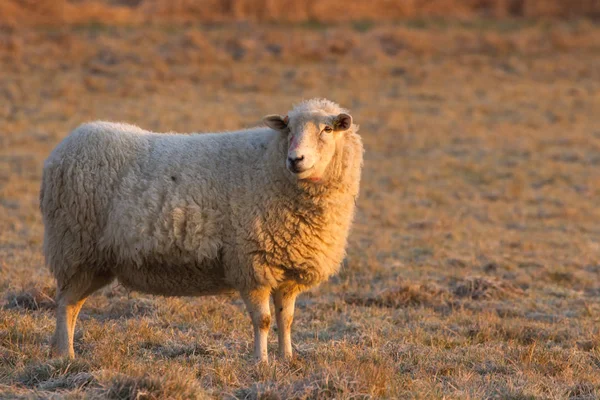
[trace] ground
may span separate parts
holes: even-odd
[[[112,27],[99,24],[0,30],[0,397],[45,398],[413,398],[596,399],[600,394],[600,26],[585,20],[563,22],[410,20],[396,23],[340,23],[157,25]],[[350,109],[366,145],[365,162],[357,215],[349,241],[348,255],[339,275],[300,297],[292,333],[296,357],[290,364],[273,359],[269,366],[254,366],[251,357],[252,329],[240,297],[166,298],[134,293],[116,284],[92,296],[84,306],[76,330],[75,361],[49,359],[49,340],[54,327],[54,283],[44,264],[38,194],[43,162],[53,147],[79,123],[97,119],[124,121],[155,131],[219,131],[256,126],[265,114],[284,113],[296,102],[316,96],[327,97]],[[275,326],[269,344],[272,355],[276,347]]]

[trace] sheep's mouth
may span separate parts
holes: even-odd
[[[313,166],[309,168],[301,171],[296,172],[289,168],[288,169],[295,178],[299,180],[311,180],[314,170]]]
[[[314,165],[311,166],[307,168],[298,166],[290,163],[288,162],[286,165],[287,170],[296,176],[304,174],[312,170],[314,166]]]
[[[290,165],[290,166],[287,167],[290,172],[297,175],[300,174],[302,174],[312,169],[312,167],[306,168],[301,168],[295,167]]]

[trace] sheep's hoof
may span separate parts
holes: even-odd
[[[256,357],[255,355],[254,360],[254,364],[258,366],[265,365],[265,366],[269,364],[268,359],[268,357]]]
[[[73,349],[68,349],[62,348],[59,346],[53,343],[52,345],[51,343],[51,350],[50,352],[51,358],[66,358],[73,359],[75,358],[75,354]]]
[[[67,351],[63,351],[56,349],[51,349],[51,358],[55,359],[62,358],[75,359],[75,356],[74,352]]]

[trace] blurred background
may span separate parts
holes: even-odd
[[[392,21],[403,18],[444,17],[468,18],[479,17],[501,18],[510,17],[530,18],[545,17],[569,18],[587,16],[597,18],[600,14],[600,6],[597,0],[573,0],[569,1],[553,0],[388,0],[357,1],[321,0],[112,0],[5,0],[1,7],[3,21],[23,25],[88,23],[93,21],[111,24],[115,23],[174,22],[208,23],[240,20],[270,22],[276,21],[295,22],[306,21],[335,22],[371,19]]]
[[[0,0],[0,396],[66,395],[105,398],[193,398],[228,393],[239,398],[257,398],[268,393],[285,398],[425,397],[430,398],[557,398],[592,399],[600,397],[600,104],[600,0],[372,0],[368,1],[314,0]],[[202,132],[238,129],[258,125],[265,114],[284,113],[295,103],[315,96],[326,97],[349,109],[360,128],[366,150],[360,198],[344,267],[337,277],[300,298],[293,336],[299,359],[289,367],[279,363],[266,370],[249,368],[251,334],[240,299],[166,299],[128,292],[117,284],[92,297],[83,308],[75,342],[81,362],[48,361],[48,341],[53,328],[54,287],[42,257],[43,227],[37,201],[43,161],[57,143],[82,122],[99,119],[129,122],[154,131]]]

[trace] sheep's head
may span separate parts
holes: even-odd
[[[349,114],[334,103],[327,100],[316,99],[304,102],[293,109],[287,116],[275,115],[269,115],[264,118],[266,125],[273,129],[278,131],[287,136],[287,153],[285,163],[287,170],[299,180],[320,181],[324,175],[330,163],[333,159],[337,149],[345,134],[352,129],[352,118]]]

